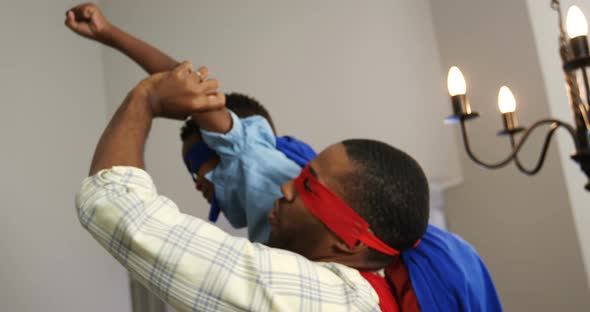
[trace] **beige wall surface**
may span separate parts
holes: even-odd
[[[513,165],[499,171],[490,171],[478,167],[461,151],[464,182],[461,186],[448,191],[446,198],[447,221],[450,229],[459,233],[474,245],[488,265],[507,311],[588,311],[590,303],[585,272],[562,167],[573,165],[560,162],[556,144],[552,145],[544,168],[539,175],[531,178],[520,174]],[[505,83],[512,88],[518,102],[517,113],[523,126],[550,114],[548,101],[527,8],[526,1],[502,0],[491,1],[477,0],[456,0],[436,1],[432,0],[433,19],[443,66],[447,69],[452,65],[460,66],[466,77],[473,110],[480,112],[483,116],[468,125],[473,148],[480,157],[487,161],[499,160],[508,154],[509,144],[505,138],[498,138],[494,135],[502,126],[496,98],[499,87]],[[538,155],[542,141],[542,135],[536,134],[523,151],[523,161],[530,167]],[[549,1],[540,1],[549,9]],[[461,133],[456,129],[457,139]],[[565,92],[562,82],[559,86]]]
[[[129,293],[126,274],[120,265],[102,249],[80,225],[75,213],[74,196],[88,171],[92,152],[106,121],[105,99],[100,52],[97,47],[77,38],[63,26],[65,10],[72,5],[72,1],[0,1],[0,69],[0,90],[2,94],[0,132],[0,193],[3,197],[0,218],[0,311],[30,312],[35,311],[130,311]]]

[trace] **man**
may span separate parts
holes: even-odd
[[[85,180],[76,200],[80,220],[84,227],[139,280],[179,311],[217,311],[222,310],[283,311],[378,311],[387,302],[396,310],[398,305],[391,290],[388,302],[374,285],[388,286],[385,280],[372,272],[390,268],[399,252],[412,248],[426,230],[428,215],[428,193],[426,180],[419,166],[411,157],[383,143],[365,140],[344,141],[325,150],[304,169],[299,177],[283,186],[283,195],[269,215],[272,228],[270,244],[287,250],[272,248],[230,236],[204,221],[180,213],[172,201],[158,194],[148,174],[144,170],[143,149],[153,117],[181,119],[196,112],[214,109],[223,105],[224,95],[217,92],[218,83],[214,80],[201,81],[190,71],[191,63],[184,63],[173,71],[155,75],[143,81],[131,91],[110,122],[99,142],[90,168],[90,177]],[[368,279],[360,271],[375,276]],[[339,224],[351,225],[339,229]]]

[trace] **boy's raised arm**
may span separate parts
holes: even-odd
[[[151,74],[165,71],[169,71],[175,68],[179,63],[158,49],[111,24],[104,16],[96,4],[90,3],[86,3],[72,8],[66,12],[66,17],[65,24],[74,32],[86,38],[97,41],[120,51],[134,61],[147,72]]]
[[[101,43],[116,49],[134,61],[147,72],[151,74],[172,70],[180,64],[178,62],[158,49],[111,24],[103,14],[96,4],[90,3],[86,3],[74,7],[66,12],[66,18],[65,22],[66,26],[76,33],[84,37]],[[228,111],[224,107],[217,110],[195,114],[191,117],[199,126],[202,129],[214,132],[226,133],[232,129],[232,120]],[[204,73],[203,78],[209,73]]]

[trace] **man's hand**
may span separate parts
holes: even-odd
[[[135,89],[139,92],[144,92],[151,107],[152,113],[154,117],[161,117],[182,120],[195,113],[219,109],[225,105],[225,98],[224,94],[218,92],[219,84],[217,80],[213,79],[202,81],[208,74],[208,69],[205,67],[201,67],[198,74],[192,72],[192,62],[185,61],[170,72],[164,72],[155,74],[142,81]]]
[[[107,43],[111,26],[107,19],[103,15],[99,8],[94,3],[86,3],[72,8],[66,12],[66,16],[65,25],[78,34],[89,39],[95,40],[103,43]]]

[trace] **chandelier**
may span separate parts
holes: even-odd
[[[551,0],[551,7],[557,12],[560,31],[559,46],[571,108],[573,113],[574,125],[555,119],[549,118],[540,120],[527,127],[519,126],[516,114],[516,101],[510,89],[506,86],[502,86],[499,91],[498,100],[499,109],[502,115],[503,129],[499,131],[497,135],[506,137],[510,140],[512,151],[504,159],[494,163],[486,163],[475,156],[470,146],[465,122],[475,119],[480,115],[476,112],[472,111],[466,94],[466,82],[459,68],[453,66],[449,71],[447,84],[451,99],[453,114],[446,119],[447,123],[460,123],[463,141],[467,155],[477,164],[488,169],[500,169],[513,161],[520,172],[529,175],[535,175],[540,171],[544,163],[549,145],[556,130],[562,128],[569,133],[575,144],[575,151],[571,156],[590,180],[590,86],[589,82],[590,68],[590,55],[588,41],[588,26],[587,21],[582,12],[577,6],[570,7],[567,16],[567,34],[564,26],[559,0]],[[530,168],[525,167],[519,159],[519,153],[532,132],[544,125],[549,125],[541,151],[540,155],[534,167]],[[590,181],[585,186],[586,190],[590,191]]]

